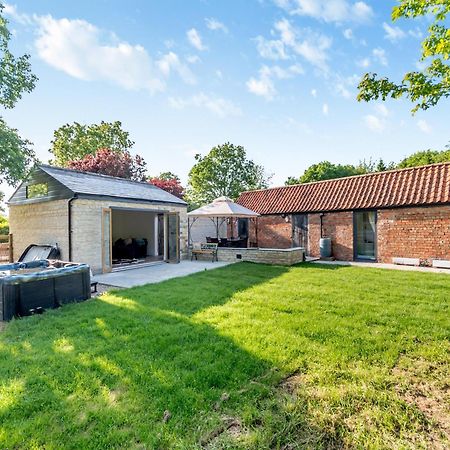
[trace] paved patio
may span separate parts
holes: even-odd
[[[227,262],[193,261],[182,261],[178,264],[161,263],[139,268],[135,268],[104,274],[94,276],[94,280],[100,284],[123,288],[128,288],[152,283],[156,283],[167,280],[172,278],[181,277],[206,270],[211,270],[231,264]]]

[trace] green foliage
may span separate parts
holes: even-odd
[[[75,161],[83,159],[87,155],[94,155],[100,149],[106,148],[118,153],[122,153],[130,149],[135,144],[129,137],[129,132],[122,130],[122,125],[120,121],[110,122],[103,121],[99,124],[84,125],[76,122],[72,124],[66,124],[55,130],[50,152],[53,156],[52,164],[63,167],[67,167],[70,161]]]
[[[165,171],[167,172],[161,172],[157,177],[153,177],[156,178],[166,181],[175,180],[180,181],[180,179],[177,175],[170,171]]]
[[[263,167],[248,159],[244,147],[234,145],[230,143],[226,143],[215,147],[204,157],[199,154],[195,156],[196,163],[189,172],[189,181],[188,194],[189,202],[200,205],[205,204],[221,196],[226,196],[232,199],[236,199],[242,191],[248,190],[264,188],[268,186],[269,179],[266,175]]]
[[[359,85],[358,101],[368,101],[376,99],[385,100],[389,97],[396,99],[405,96],[415,103],[412,112],[416,112],[420,109],[425,110],[437,104],[441,98],[446,98],[450,96],[450,67],[449,63],[450,51],[450,30],[447,26],[446,18],[450,10],[450,0],[401,0],[399,5],[394,8],[392,14],[393,21],[403,18],[410,19],[425,16],[429,19],[433,18],[433,22],[429,27],[427,36],[422,43],[422,52],[421,61],[427,64],[423,71],[414,71],[406,73],[401,83],[394,82],[385,77],[380,78],[374,73],[366,73]]]
[[[9,233],[9,222],[7,218],[2,215],[0,215],[0,235],[8,235]]]
[[[15,185],[16,183],[24,178],[31,165],[35,160],[35,155],[31,147],[32,144],[27,140],[20,137],[17,130],[8,127],[4,120],[0,117],[0,179],[2,179],[11,185]]]
[[[428,404],[442,405],[448,397],[448,375],[450,371],[448,275],[362,268],[305,264],[289,268],[243,263],[136,288],[114,291],[92,301],[68,305],[44,314],[13,321],[0,334],[0,449],[110,449],[133,448],[164,449],[419,449],[450,446],[438,425],[446,422],[441,408],[428,408],[426,415],[411,401],[426,393]],[[231,419],[236,423],[231,432],[226,431]],[[172,417],[163,421],[166,409]]]
[[[31,92],[34,88],[37,77],[31,73],[31,67],[29,61],[29,55],[24,55],[17,58],[13,56],[9,49],[9,42],[11,35],[7,27],[8,22],[2,15],[4,7],[0,2],[0,105],[6,108],[13,108],[24,92]],[[8,127],[5,121],[0,116],[0,182],[4,181],[11,185],[15,184],[24,177],[35,156],[31,148],[31,143],[20,137],[17,130]]]
[[[398,165],[399,168],[414,167],[430,164],[437,163],[446,162],[450,162],[450,149],[446,149],[448,150],[438,151],[432,150],[420,151],[413,154],[402,160]]]
[[[286,181],[286,185],[291,184],[307,183],[310,182],[326,180],[330,179],[346,177],[354,175],[359,175],[365,173],[362,168],[351,165],[334,164],[328,161],[324,161],[312,165],[307,169],[305,171],[302,176],[298,179],[291,177]]]
[[[26,54],[16,58],[12,54],[9,49],[9,42],[11,35],[7,27],[8,22],[2,15],[4,7],[0,2],[0,105],[6,108],[13,108],[16,103],[22,96],[23,92],[30,92],[34,89],[37,78],[31,71],[31,66],[29,62],[29,55]]]

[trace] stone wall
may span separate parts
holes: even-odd
[[[278,265],[292,265],[303,261],[305,252],[303,248],[277,249],[255,248],[240,249],[238,248],[218,248],[218,260],[226,262],[235,262],[244,261],[258,263],[262,263]]]
[[[73,261],[86,263],[90,265],[94,273],[102,272],[102,211],[104,208],[115,207],[136,209],[136,208],[163,212],[178,212],[180,215],[180,248],[181,258],[186,257],[187,247],[187,210],[185,206],[155,204],[147,203],[134,203],[104,200],[99,200],[77,199],[72,204],[72,259]]]
[[[377,227],[378,239],[378,262],[391,263],[393,257],[412,258],[419,258],[423,264],[430,265],[432,259],[450,260],[450,205],[442,205],[444,206],[413,208],[401,208],[378,211]]]
[[[68,260],[68,200],[56,200],[52,201],[23,205],[10,205],[9,212],[10,231],[13,235],[13,249],[14,261],[17,261],[20,256],[29,244],[48,244],[53,245],[57,244],[61,252],[61,259]]]

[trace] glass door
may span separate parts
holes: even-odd
[[[293,243],[293,247],[303,247],[307,252],[308,236],[308,218],[307,214],[293,214],[292,217],[292,225]]]
[[[366,211],[362,212],[354,212],[354,239],[355,259],[361,259],[376,260],[376,211]]]
[[[176,262],[176,263],[180,261],[179,236],[179,215],[176,213],[169,213],[166,217],[166,250],[165,254],[167,262]]]
[[[111,208],[103,208],[102,211],[102,271],[105,273],[112,271],[112,233]]]

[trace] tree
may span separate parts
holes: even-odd
[[[396,99],[405,96],[411,100],[415,105],[412,110],[413,114],[420,109],[425,110],[437,104],[442,97],[446,98],[450,96],[450,67],[449,63],[450,51],[450,30],[446,25],[446,19],[450,9],[450,0],[401,0],[399,5],[393,8],[392,17],[393,21],[403,18],[410,19],[425,16],[429,19],[433,19],[428,29],[428,34],[422,43],[422,50],[421,61],[426,62],[426,67],[421,71],[413,71],[405,74],[401,83],[393,82],[386,77],[379,78],[376,73],[366,73],[359,85],[358,101],[368,101],[378,99],[385,100],[389,97]]]
[[[334,164],[328,161],[324,161],[314,164],[307,168],[303,174],[298,180],[293,177],[289,177],[285,184],[295,184],[339,178],[366,173],[364,168],[351,165]]]
[[[172,194],[181,199],[185,198],[184,197],[184,189],[180,181],[179,177],[171,172],[164,172],[159,175],[160,176],[149,178],[148,182]]]
[[[146,162],[138,154],[134,157],[127,151],[118,153],[109,149],[100,149],[93,155],[89,154],[80,160],[68,161],[67,166],[72,169],[118,177],[138,181],[144,181],[146,178]]]
[[[72,124],[66,124],[57,129],[54,133],[54,137],[50,151],[54,157],[51,163],[59,166],[66,167],[70,161],[82,160],[86,155],[94,155],[100,149],[108,149],[116,153],[122,153],[130,150],[134,143],[129,137],[129,132],[122,130],[122,125],[120,121],[110,122],[103,121],[99,124],[84,125],[76,122]]]
[[[14,185],[19,181],[24,178],[31,165],[35,160],[35,155],[31,147],[32,144],[27,140],[20,137],[17,130],[8,127],[4,120],[0,117],[0,177],[10,185]]]
[[[8,235],[9,233],[9,224],[8,219],[4,216],[0,214],[0,235]]]
[[[234,145],[228,142],[212,148],[210,152],[205,156],[198,154],[194,157],[196,162],[189,173],[189,178],[188,197],[190,202],[200,205],[210,202],[216,198],[222,196],[226,196],[236,200],[240,193],[246,190],[264,188],[268,187],[270,178],[266,175],[263,167],[248,159],[244,147]]]
[[[11,35],[7,27],[8,21],[2,16],[4,7],[0,2],[0,104],[6,108],[13,108],[18,100],[20,100],[24,92],[30,92],[34,89],[37,78],[31,71],[31,66],[29,62],[30,55],[26,54],[16,58],[12,54],[9,49],[9,43]]]
[[[4,6],[0,3],[0,104],[5,108],[13,108],[24,92],[31,92],[34,88],[37,77],[31,73],[31,67],[29,61],[29,55],[24,55],[17,58],[13,56],[9,49],[9,42],[11,35],[7,27],[8,23],[6,19],[2,16]],[[13,185],[23,178],[35,157],[34,153],[31,148],[31,143],[25,139],[21,138],[17,130],[9,127],[4,120],[0,116],[0,181],[6,181],[8,184]]]
[[[420,151],[412,154],[401,161],[398,165],[399,168],[414,167],[429,164],[445,162],[450,162],[450,149],[447,145],[447,150],[440,151],[430,150]]]

